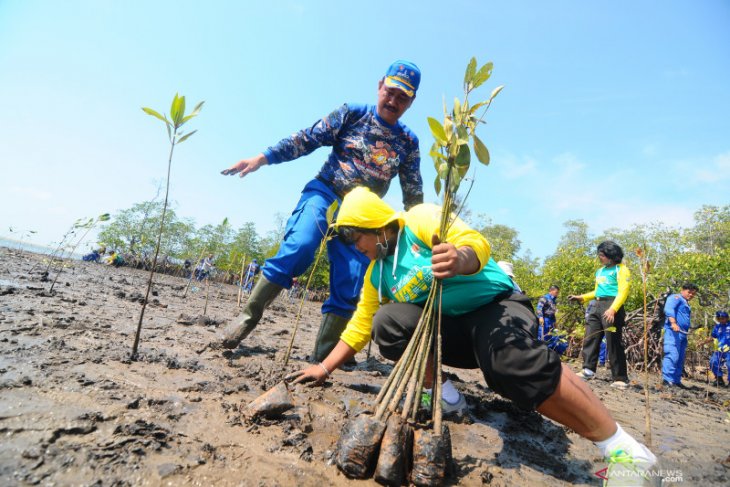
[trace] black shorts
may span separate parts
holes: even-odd
[[[561,369],[560,356],[536,337],[538,322],[528,298],[518,293],[502,299],[492,302],[466,314],[455,316],[442,315],[442,360],[445,365],[460,368],[480,368],[489,387],[499,394],[511,400],[522,409],[533,410],[554,393],[560,381]],[[399,359],[413,334],[422,310],[418,305],[404,303],[392,303],[382,306],[373,319],[373,339],[378,345],[383,356],[394,361]]]

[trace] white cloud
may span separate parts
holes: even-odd
[[[675,168],[686,173],[688,182],[698,184],[718,184],[730,180],[730,151],[725,153],[719,154],[710,159],[699,159],[691,161],[680,161],[675,164]]]
[[[501,173],[506,179],[511,180],[528,176],[532,177],[538,168],[537,162],[533,158],[526,156],[519,158],[513,155],[510,155],[500,160],[500,165]]]

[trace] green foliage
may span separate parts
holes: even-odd
[[[153,254],[161,219],[163,206],[163,201],[148,201],[135,204],[130,208],[122,210],[115,214],[111,222],[102,229],[99,234],[99,239],[110,250],[139,255],[148,255]],[[195,253],[194,239],[195,227],[190,219],[179,219],[172,208],[167,208],[160,251],[163,255],[184,258]]]
[[[478,231],[487,238],[491,247],[491,256],[496,261],[502,260],[511,262],[515,260],[521,246],[521,241],[517,238],[518,234],[517,230],[506,225],[498,224],[493,224],[488,220],[477,227]]]
[[[466,68],[463,85],[464,93],[463,101],[455,97],[453,107],[450,111],[444,102],[444,117],[442,122],[432,117],[427,117],[428,124],[435,141],[429,153],[432,157],[437,176],[434,182],[435,193],[440,194],[444,184],[451,194],[455,195],[461,182],[468,172],[472,157],[472,151],[468,145],[471,139],[474,154],[479,162],[486,165],[490,162],[489,152],[485,144],[476,134],[476,129],[483,121],[485,115],[493,100],[501,90],[501,86],[495,89],[488,100],[470,104],[469,97],[474,90],[486,82],[491,76],[493,66],[490,61],[477,69],[477,59],[472,58]],[[483,107],[481,115],[477,116],[476,112]],[[450,202],[445,205],[451,207]]]

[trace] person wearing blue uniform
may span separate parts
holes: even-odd
[[[264,310],[284,288],[290,288],[294,277],[301,275],[313,262],[315,253],[326,234],[330,223],[327,218],[329,209],[335,210],[344,195],[355,186],[366,186],[380,196],[384,196],[393,178],[398,176],[403,195],[403,205],[408,209],[423,202],[423,195],[418,138],[399,120],[415,99],[421,76],[419,68],[409,61],[395,61],[378,84],[378,97],[376,106],[345,104],[311,126],[281,141],[255,157],[243,160],[223,171],[224,176],[238,174],[242,177],[264,166],[277,164],[304,156],[323,146],[331,146],[332,150],[316,177],[305,186],[298,204],[287,223],[283,241],[277,254],[268,260],[237,325],[228,328],[222,343],[224,348],[234,348],[251,333],[261,319]],[[351,245],[344,244],[338,237],[327,240],[327,248],[330,265],[330,294],[322,306],[323,317],[312,356],[313,360],[322,360],[336,344],[340,334],[355,310],[368,260]]]
[[[662,377],[664,386],[684,388],[681,381],[691,321],[691,308],[689,303],[697,293],[698,288],[695,284],[687,282],[683,284],[680,293],[674,294],[668,297],[664,309],[666,318],[664,326],[664,355],[662,363]]]
[[[252,290],[255,277],[260,273],[260,266],[258,263],[257,259],[253,259],[251,263],[247,267],[245,273],[244,280],[242,284],[243,290],[250,294]]]
[[[557,304],[557,298],[561,289],[556,285],[551,285],[548,293],[538,299],[536,309],[536,313],[539,321],[538,334],[538,339],[547,342],[548,347],[561,354],[564,353],[568,345],[564,337],[560,334],[554,332],[556,320]]]
[[[711,333],[711,340],[716,341],[716,350],[712,355],[710,359],[710,368],[715,377],[715,384],[723,387],[730,384],[730,324],[728,321],[728,313],[725,311],[717,311],[715,316],[716,320],[716,324]],[[727,368],[727,372],[728,380],[727,385],[723,379],[722,369],[723,365]]]

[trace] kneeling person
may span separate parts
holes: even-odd
[[[514,292],[509,278],[490,257],[490,246],[483,236],[457,219],[450,228],[445,243],[440,243],[435,236],[438,230],[441,208],[433,205],[418,205],[406,212],[396,212],[376,195],[364,188],[356,188],[345,196],[336,223],[340,237],[350,242],[371,261],[366,273],[362,296],[355,313],[334,349],[322,362],[298,372],[297,382],[311,380],[321,384],[337,368],[365,346],[372,336],[386,358],[398,361],[414,332],[433,279],[443,279],[442,311],[443,363],[455,367],[480,368],[490,388],[527,410],[534,410],[572,429],[584,437],[595,442],[610,463],[632,462],[641,470],[647,470],[657,460],[650,451],[622,430],[590,388],[564,365],[557,354],[537,339],[537,319],[527,298]],[[464,401],[448,391],[453,386],[446,382],[443,389],[445,400]]]

